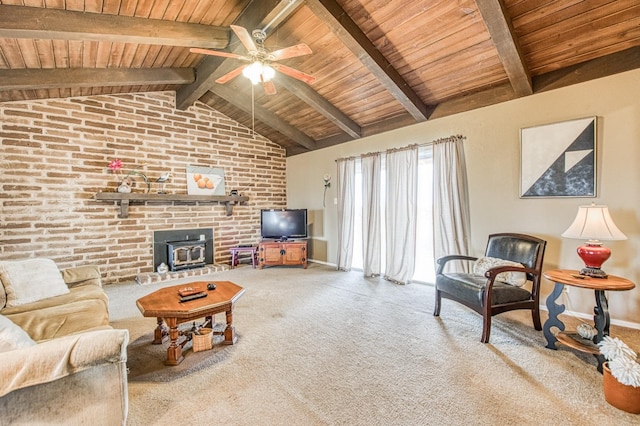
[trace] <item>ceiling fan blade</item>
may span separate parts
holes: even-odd
[[[228,52],[197,48],[190,48],[190,53],[195,53],[209,55],[224,57],[248,61],[252,60],[250,58],[240,55]]]
[[[215,80],[216,83],[220,84],[224,84],[241,74],[245,67],[249,66],[247,65],[243,65],[239,67],[222,76]]]
[[[303,72],[281,64],[270,64],[273,68],[283,73],[284,74],[296,79],[300,80],[308,84],[313,84],[316,79],[312,76]]]
[[[272,81],[267,81],[269,82],[264,82],[263,85],[264,90],[267,95],[273,95],[277,93],[275,86]]]
[[[294,46],[292,46],[271,52],[270,54],[274,59],[272,60],[281,60],[300,56],[312,54],[312,50],[306,44],[302,43]]]
[[[258,50],[250,33],[243,27],[234,25],[229,25],[244,46],[249,52],[255,52]]]

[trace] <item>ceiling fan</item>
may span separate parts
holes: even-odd
[[[246,56],[228,52],[197,48],[190,48],[191,53],[196,53],[238,59],[248,63],[242,65],[217,79],[215,83],[224,84],[241,74],[250,79],[253,84],[262,83],[266,94],[276,94],[276,89],[272,80],[277,71],[311,85],[315,81],[315,77],[282,64],[276,63],[276,61],[312,54],[311,49],[304,43],[269,52],[263,45],[267,34],[262,30],[254,30],[251,34],[243,27],[231,24],[231,28],[247,50]]]

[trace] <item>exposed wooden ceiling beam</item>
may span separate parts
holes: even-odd
[[[268,110],[256,105],[252,105],[251,99],[244,97],[238,96],[238,91],[231,85],[216,85],[210,89],[211,92],[250,115],[254,115],[256,119],[281,133],[300,145],[310,150],[316,149],[316,142],[311,138],[276,115]]]
[[[384,120],[374,123],[368,125],[363,127],[363,135],[364,137],[378,134],[397,129],[416,124],[412,121],[412,117],[407,113],[397,116],[388,118]]]
[[[185,110],[201,97],[212,87],[216,86],[215,79],[239,65],[236,61],[232,61],[220,57],[210,56],[206,56],[196,69],[196,81],[189,85],[183,87],[176,92],[176,108]],[[254,29],[259,27],[270,13],[281,3],[288,3],[290,0],[252,0],[234,22],[235,25],[244,27],[250,32]],[[246,53],[242,45],[234,34],[232,34],[232,52],[242,54]],[[222,72],[223,69],[228,71]]]
[[[0,38],[58,39],[65,40],[83,40],[191,47],[202,47],[220,49],[227,47],[229,40],[229,29],[205,25],[124,16],[62,10],[50,8],[31,7],[8,5],[0,5]]]
[[[263,31],[268,34],[278,27],[303,4],[304,0],[288,0],[286,1],[280,1],[264,19],[260,26]]]
[[[587,61],[583,63],[547,73],[534,77],[533,82],[534,91],[537,93],[555,89],[615,74],[640,68],[640,46],[636,46],[625,50]]]
[[[532,81],[535,94],[564,87],[640,68],[640,45],[615,53],[552,72],[533,77]],[[439,118],[462,112],[496,104],[518,98],[510,84],[506,84],[450,100],[439,104],[433,114],[432,119]]]
[[[531,95],[533,92],[531,76],[522,54],[518,39],[514,31],[512,23],[507,11],[503,4],[503,0],[475,0],[490,35],[496,48],[500,59],[515,93],[519,96],[524,96]]]
[[[352,120],[332,104],[312,89],[306,84],[295,79],[282,75],[278,75],[278,83],[307,104],[311,106],[350,136],[350,139],[359,138],[362,136],[360,126]]]
[[[335,0],[306,0],[307,7],[332,30],[332,31],[363,64],[402,105],[412,115],[416,121],[426,121],[433,111],[433,107],[425,105],[420,98],[399,73],[380,52],[357,25]]]
[[[362,133],[363,137],[375,135],[407,126],[416,124],[415,120],[409,113],[405,113],[399,116],[393,117],[362,127]],[[351,136],[344,134],[342,134],[315,141],[318,149],[340,144],[352,140]]]
[[[439,104],[432,115],[432,119],[440,118],[467,111],[508,101],[517,98],[512,86],[508,83],[485,90],[460,97],[454,98]]]
[[[179,85],[191,83],[195,80],[195,74],[193,68],[147,68],[143,69],[123,68],[93,69],[76,68],[74,69],[0,69],[0,90],[18,90],[81,87],[143,85]]]

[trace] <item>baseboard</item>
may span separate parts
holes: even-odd
[[[640,330],[640,323],[633,322],[613,319],[611,319],[611,325],[614,325],[627,328],[632,329]],[[565,310],[562,314],[563,314],[583,319],[593,321],[593,315],[585,313]],[[540,310],[548,312],[548,308],[544,305],[540,305]]]
[[[336,264],[330,263],[329,262],[312,259],[308,259],[307,261],[309,262],[316,263],[328,266],[336,267]]]

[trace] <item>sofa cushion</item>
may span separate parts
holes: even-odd
[[[61,271],[62,277],[69,288],[84,285],[94,285],[101,286],[101,275],[98,267],[93,265],[89,265],[85,266],[82,266],[65,269]]]
[[[473,269],[474,274],[480,275],[484,276],[489,269],[501,266],[510,266],[524,268],[523,264],[507,260],[491,257],[481,257],[474,262]],[[519,287],[523,286],[526,282],[527,278],[525,272],[517,272],[509,271],[507,272],[503,272],[497,275],[496,280]]]
[[[0,262],[0,279],[6,293],[6,306],[11,307],[18,306],[69,293],[69,288],[65,283],[55,263],[52,259],[36,258],[17,261],[6,261]]]
[[[1,313],[9,318],[29,334],[31,338],[38,342],[83,331],[92,328],[108,325],[109,321],[108,312],[108,298],[102,288],[96,285],[87,285],[72,288],[68,294],[54,297],[23,305],[3,309]]]
[[[0,352],[4,352],[36,345],[35,341],[31,339],[27,333],[9,319],[2,315],[0,315]]]

